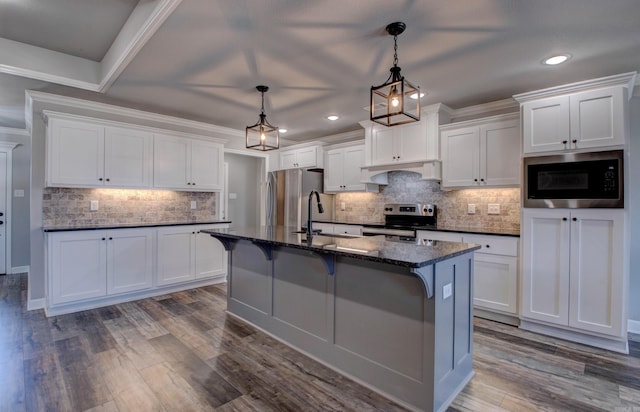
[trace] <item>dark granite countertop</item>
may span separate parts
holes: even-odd
[[[228,224],[232,221],[224,220],[212,220],[208,221],[175,222],[151,223],[140,223],[118,224],[103,224],[85,225],[87,224],[75,225],[47,226],[43,227],[43,232],[77,231],[82,230],[95,230],[116,229],[137,228],[154,227],[173,226],[196,225],[223,224]]]
[[[261,242],[277,246],[283,246],[323,253],[330,253],[342,256],[347,256],[364,260],[416,268],[425,266],[463,254],[471,251],[480,249],[480,246],[463,243],[438,241],[429,246],[388,240],[383,236],[359,237],[352,237],[348,238],[323,235],[315,235],[308,241],[306,234],[294,233],[295,228],[280,226],[274,228],[273,227],[255,227],[231,229],[210,229],[202,231],[216,237],[230,239],[241,239]]]
[[[464,226],[456,226],[439,224],[434,228],[417,227],[414,229],[423,230],[432,230],[448,232],[455,232],[484,235],[493,235],[504,236],[519,237],[520,233],[519,229],[499,228],[493,228],[481,227],[483,228]],[[319,223],[342,224],[353,225],[367,227],[384,227],[384,222],[373,222],[359,223],[355,222],[334,220],[332,221],[325,221],[315,220],[313,221]]]

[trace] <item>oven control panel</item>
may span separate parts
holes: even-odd
[[[385,204],[383,211],[384,215],[396,215],[419,216],[435,216],[436,210],[436,206],[431,204]]]

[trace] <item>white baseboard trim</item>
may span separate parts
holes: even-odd
[[[12,268],[11,270],[11,274],[17,274],[24,273],[28,273],[30,269],[30,266],[28,265],[24,265],[26,266],[17,266]]]
[[[640,334],[640,321],[636,320],[631,320],[630,318],[628,321],[628,332],[639,334]]]
[[[32,299],[28,300],[27,305],[27,310],[32,310],[43,309],[45,306],[45,298],[41,298],[39,299]]]

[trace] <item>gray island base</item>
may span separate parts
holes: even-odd
[[[444,411],[472,377],[473,329],[472,317],[473,275],[473,252],[480,246],[451,242],[437,242],[425,246],[390,241],[381,236],[348,239],[314,235],[310,240],[286,227],[208,230],[204,231],[221,241],[229,252],[228,297],[228,312],[254,325],[300,351],[413,410]]]

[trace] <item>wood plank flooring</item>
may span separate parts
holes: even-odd
[[[226,285],[217,285],[74,314],[45,318],[43,311],[26,311],[26,274],[0,276],[0,411],[225,411],[404,411],[402,407],[319,364],[247,325],[225,314]],[[640,336],[631,336],[631,355],[627,356],[538,335],[499,323],[475,319],[474,359],[475,377],[450,407],[450,411],[595,411],[640,412]]]

